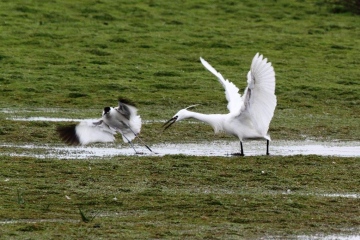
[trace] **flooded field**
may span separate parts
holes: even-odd
[[[241,162],[242,157],[231,155],[240,151],[239,140],[228,138],[231,140],[182,142],[178,143],[170,142],[165,142],[149,145],[154,152],[148,151],[137,139],[133,142],[138,153],[134,152],[130,145],[118,140],[114,143],[106,144],[102,143],[85,146],[68,146],[62,143],[46,144],[28,142],[19,144],[0,142],[0,155],[33,157],[41,159],[50,159],[51,164],[83,164],[89,159],[101,159],[97,163],[106,158],[120,156],[140,156],[135,160],[146,161],[151,161],[155,159],[145,157],[155,157],[161,163],[165,163],[164,159],[168,159],[167,155],[202,156],[237,158]],[[318,141],[314,140],[296,141],[290,141],[273,139],[270,143],[270,159],[275,156],[313,155],[324,156],[337,156],[346,161],[345,157],[360,157],[360,141]],[[334,202],[338,203],[359,201],[360,195],[356,189],[316,189],[304,190],[295,184],[290,184],[283,187],[261,191],[261,197],[266,198],[278,198],[287,200],[284,209],[289,206],[300,207],[310,203],[297,203],[304,198],[321,199],[322,202]],[[196,181],[196,189],[179,188],[169,185],[167,189],[175,190],[180,195],[191,191],[192,195],[203,196],[231,197],[239,195],[239,188],[224,189],[222,184],[219,188],[208,187],[213,183],[206,182],[203,187]],[[0,226],[7,227],[28,224],[79,224],[81,220],[74,218],[53,218],[49,216],[43,218],[39,217],[6,219],[0,220]],[[287,239],[309,240],[307,239],[347,240],[360,239],[357,229],[346,229],[327,234],[317,230],[309,235],[290,235]],[[55,115],[50,117],[39,117],[17,116],[5,118],[12,121],[77,122],[84,120],[75,116],[74,118],[56,117],[61,115],[56,112],[47,111]],[[245,141],[243,144],[245,157],[266,155],[266,141]],[[108,218],[120,219],[131,214],[120,211],[111,211],[99,210],[95,218],[104,221]],[[15,177],[10,174],[0,180],[7,184],[13,184]],[[125,188],[126,193],[118,193],[110,198],[112,202],[116,202],[120,196],[132,194]],[[282,236],[270,235],[260,239],[283,239]],[[259,178],[264,177],[270,182],[272,178],[266,178],[265,171],[258,170]],[[74,193],[71,198],[66,195],[60,199],[70,202],[75,200]],[[149,212],[139,210],[135,215],[147,217]],[[166,120],[143,121],[143,124],[160,123]],[[58,159],[76,159],[85,161],[55,161]],[[305,207],[300,210],[293,210],[298,214],[303,211],[311,211]],[[22,198],[22,192],[26,187],[18,191],[18,200]],[[3,110],[2,113],[14,113],[10,110]],[[325,164],[333,165],[334,160],[329,161]],[[222,158],[226,162],[238,162]],[[304,181],[305,176],[301,176],[299,182]],[[312,182],[312,177],[308,177],[308,181]],[[137,181],[133,181],[137,184],[144,184]],[[200,124],[197,122],[188,122],[194,124]],[[279,179],[285,179],[282,175]],[[190,160],[186,157],[185,162]],[[332,176],[330,173],[325,176]],[[230,181],[231,177],[225,181]],[[40,108],[39,112],[44,111]]]
[[[289,237],[286,239],[303,240],[356,240],[360,239],[360,235],[359,234],[351,235],[353,234],[348,235],[344,234],[336,234],[328,235],[322,234],[318,234],[316,235],[301,235],[297,236]],[[284,238],[277,236],[273,237],[269,237],[263,238],[260,239],[275,240],[280,239],[284,239]]]
[[[134,151],[129,145],[122,143],[106,144],[94,144],[90,146],[85,146],[71,147],[64,145],[35,145],[31,143],[20,145],[5,144],[0,145],[4,150],[2,154],[17,156],[31,156],[41,158],[78,159],[110,157],[120,155],[135,155]],[[270,144],[270,154],[274,156],[307,155],[333,156],[348,157],[360,157],[360,142],[352,141],[331,141],[327,142],[321,141],[287,141],[283,140],[277,141],[275,138]],[[175,155],[179,154],[191,156],[229,156],[240,151],[239,141],[222,141],[183,143],[162,143],[151,146],[155,153],[151,153],[143,146],[134,144],[140,156],[154,156]],[[265,155],[266,141],[245,141],[244,146],[245,156]],[[71,118],[45,117],[22,117],[17,116],[6,119],[14,121],[37,121],[60,122],[77,122],[82,121],[85,119]],[[156,122],[165,122],[165,120],[149,121],[143,121],[143,125]],[[10,109],[3,109],[2,112],[13,113]],[[45,109],[39,109],[40,112]],[[190,122],[194,124],[199,122]]]
[[[91,146],[79,146],[75,147],[63,145],[40,145],[30,144],[18,145],[2,144],[0,147],[3,148],[2,155],[21,156],[25,156],[43,158],[72,159],[83,159],[94,158],[111,157],[119,155],[132,155],[136,154],[132,148],[126,144],[109,144],[100,146],[96,144]],[[360,142],[327,142],[305,141],[271,141],[270,150],[270,154],[274,156],[307,155],[335,156],[346,157],[360,157]],[[191,156],[225,156],[232,157],[232,154],[239,151],[239,143],[236,141],[215,141],[215,142],[181,143],[156,144],[151,147],[155,153],[149,152],[143,145],[134,145],[138,152],[137,156],[153,156],[176,155],[180,154]],[[265,155],[265,141],[250,141],[244,143],[245,156]]]

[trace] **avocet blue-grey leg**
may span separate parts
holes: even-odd
[[[117,107],[105,107],[103,110],[102,117],[96,121],[90,120],[84,120],[77,124],[73,124],[69,126],[59,126],[57,129],[61,139],[68,144],[77,145],[84,145],[96,142],[115,142],[115,133],[119,133],[123,136],[123,141],[129,143],[136,153],[138,153],[131,141],[137,136],[147,149],[152,152],[152,150],[146,145],[142,139],[138,136],[140,132],[142,123],[140,117],[137,113],[137,107],[127,99],[119,98]]]
[[[135,136],[136,137],[137,137],[144,146],[151,152],[153,152],[150,148],[139,136],[139,134],[136,134],[129,125],[128,128],[132,131]]]
[[[121,133],[119,134],[123,134],[122,135],[128,142],[134,150],[137,155],[138,153],[135,148],[133,144],[125,135],[126,134],[124,134],[119,130],[117,130]]]

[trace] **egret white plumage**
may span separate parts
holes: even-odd
[[[139,136],[142,124],[140,116],[137,113],[137,109],[133,103],[126,99],[122,98],[118,100],[118,107],[106,107],[103,109],[102,118],[96,121],[88,120],[81,121],[80,123],[67,126],[59,126],[57,129],[61,139],[65,142],[71,145],[84,145],[96,142],[113,142],[115,139],[114,134],[121,133],[124,142],[128,142],[137,153],[138,153],[131,141],[137,137],[151,153],[152,151],[142,140]]]
[[[269,155],[269,142],[271,139],[268,133],[269,126],[274,113],[277,102],[275,94],[275,73],[272,64],[268,60],[258,53],[253,57],[250,70],[247,75],[247,85],[242,96],[238,93],[239,89],[231,82],[227,80],[206,61],[200,57],[200,59],[205,68],[215,75],[225,90],[225,93],[228,103],[227,107],[230,113],[226,114],[205,114],[194,112],[188,110],[191,106],[181,110],[177,113],[169,120],[164,125],[165,129],[169,128],[172,124],[187,118],[194,118],[207,123],[211,125],[216,133],[222,131],[235,136],[239,138],[241,150],[240,155],[244,156],[242,141],[248,139],[265,139],[267,143],[267,147],[266,154]]]

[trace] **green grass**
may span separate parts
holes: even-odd
[[[320,232],[339,232],[359,226],[359,200],[350,198],[326,197],[320,194],[355,192],[359,183],[359,160],[354,158],[327,158],[314,156],[233,158],[187,157],[179,155],[162,157],[120,157],[104,160],[59,161],[12,157],[2,157],[2,178],[9,179],[2,183],[2,194],[0,198],[2,205],[0,218],[4,220],[31,219],[43,219],[63,221],[63,222],[43,222],[2,225],[0,232],[4,238],[26,236],[33,238],[56,238],[60,236],[96,238],[100,237],[127,238],[190,238],[194,239],[211,238],[253,238],[270,235],[286,236],[293,234]]]
[[[276,72],[278,105],[270,129],[271,139],[359,140],[360,92],[360,17],[349,13],[333,14],[322,1],[286,0],[268,1],[202,1],[116,1],[102,0],[66,1],[0,1],[0,109],[17,110],[13,112],[0,111],[0,143],[62,144],[53,130],[61,123],[47,122],[22,122],[6,119],[14,115],[21,117],[44,116],[52,117],[97,118],[105,105],[116,105],[118,96],[125,96],[136,102],[143,120],[161,120],[170,118],[177,110],[193,104],[202,104],[195,110],[206,113],[226,113],[226,101],[223,90],[211,73],[205,70],[199,60],[200,55],[243,91],[252,57],[259,51],[272,62]],[[356,192],[360,184],[358,180],[359,159],[314,156],[225,158],[213,157],[186,157],[182,155],[161,157],[120,157],[97,160],[69,161],[1,156],[0,181],[0,221],[19,220],[17,224],[3,224],[0,229],[0,238],[66,239],[75,238],[189,238],[193,239],[210,238],[257,238],[271,235],[290,236],[294,234],[335,233],[359,226],[359,199],[323,197],[314,193],[341,193]],[[183,122],[161,134],[161,123],[143,124],[142,137],[149,143],[198,141],[223,139],[237,141],[232,136],[215,135],[209,126]],[[65,222],[46,222],[26,223],[23,219],[63,219]],[[291,189],[292,194],[281,194]],[[92,220],[86,223],[80,218]]]
[[[87,116],[98,116],[103,105],[116,105],[115,99],[121,94],[137,101],[143,119],[165,119],[174,114],[176,110],[197,103],[202,104],[199,110],[207,113],[226,112],[226,101],[221,87],[210,73],[205,70],[198,60],[203,57],[243,90],[246,83],[246,75],[252,58],[256,52],[261,52],[273,63],[277,77],[278,106],[271,127],[276,138],[289,137],[297,139],[300,135],[358,140],[360,135],[358,126],[360,85],[358,66],[360,62],[359,51],[359,17],[348,14],[330,14],[326,7],[312,2],[297,1],[241,2],[226,1],[177,3],[157,2],[140,2],[83,1],[79,3],[69,2],[35,1],[28,3],[9,1],[1,3],[2,12],[0,58],[2,74],[0,78],[1,90],[0,107],[23,108],[45,107],[67,109],[81,108],[90,110]],[[276,134],[279,129],[286,129],[285,133]]]

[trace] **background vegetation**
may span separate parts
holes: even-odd
[[[356,14],[360,14],[360,1],[358,0],[326,0],[319,4],[326,4],[331,11],[335,13],[348,12],[350,12]]]
[[[256,52],[262,53],[272,62],[276,72],[278,105],[269,131],[273,139],[359,140],[360,92],[360,17],[348,11],[333,11],[325,1],[288,0],[260,1],[249,0],[143,1],[86,0],[82,1],[33,0],[29,1],[3,0],[0,4],[0,143],[61,144],[53,129],[60,123],[12,121],[9,117],[18,116],[27,117],[32,116],[97,118],[105,105],[116,105],[117,96],[125,96],[137,102],[143,120],[162,120],[171,117],[177,110],[193,104],[201,104],[197,110],[206,113],[226,113],[226,101],[221,87],[210,73],[206,71],[199,61],[200,55],[243,90],[251,61]],[[359,199],[335,198],[305,194],[321,192],[356,192],[359,188],[358,159],[308,156],[281,157],[209,158],[176,156],[156,157],[119,157],[111,159],[79,161],[60,161],[1,156],[0,181],[1,194],[0,221],[15,220],[17,224],[6,224],[1,227],[0,234],[7,238],[71,238],[80,236],[112,238],[257,238],[275,235],[288,236],[302,233],[339,232],[359,226]],[[160,123],[143,124],[142,137],[150,143],[214,140],[220,138],[236,140],[223,135],[214,136],[209,126],[183,123],[160,135]],[[45,222],[27,223],[28,219],[54,219]],[[91,222],[85,223],[84,216],[96,216]],[[269,174],[261,175],[260,169],[271,170]],[[290,195],[281,195],[288,190],[298,191]]]

